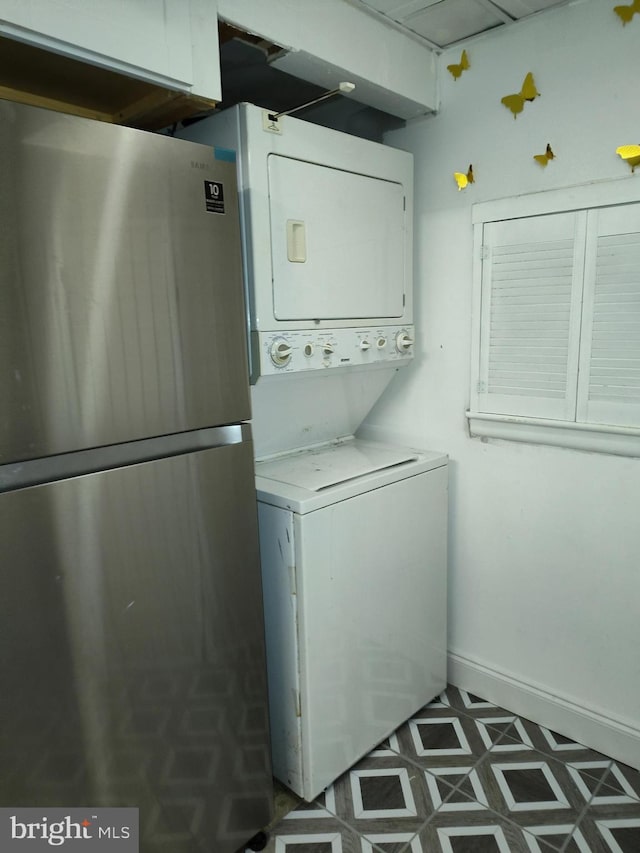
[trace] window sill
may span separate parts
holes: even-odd
[[[477,437],[495,438],[534,444],[540,444],[633,457],[640,457],[640,429],[605,425],[586,424],[481,413],[467,411],[466,416],[469,422],[470,434]]]

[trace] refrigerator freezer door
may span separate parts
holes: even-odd
[[[0,462],[31,458],[250,419],[235,164],[216,159],[213,148],[163,136],[0,101],[0,184],[3,188],[0,220]]]
[[[171,850],[232,853],[270,820],[271,784],[261,590],[251,442],[187,454],[0,494],[0,540],[3,544],[3,567],[0,583],[0,678],[4,695],[0,710],[0,805],[84,806],[139,805],[142,853]]]

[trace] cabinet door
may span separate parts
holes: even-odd
[[[126,0],[59,0],[0,0],[0,33],[30,44],[164,86],[215,100],[221,100],[218,53],[217,6],[215,0],[145,0],[133,3]]]

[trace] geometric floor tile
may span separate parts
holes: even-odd
[[[468,692],[449,686],[440,696],[419,711],[311,803],[301,803],[271,830],[266,853],[640,853],[640,772]],[[216,763],[213,754],[198,764],[191,753],[179,751],[163,770],[175,779],[209,774]]]
[[[418,834],[422,853],[531,853],[532,848],[527,844],[524,831],[501,815],[486,810],[482,813],[478,812],[472,816],[466,815],[464,820],[454,813],[437,812],[432,819],[425,824]],[[543,840],[540,849],[548,853],[554,848],[548,847]]]
[[[490,808],[520,823],[576,823],[585,804],[584,796],[580,792],[575,781],[564,764],[547,759],[545,755],[533,751],[526,754],[527,761],[520,760],[520,756],[498,753],[491,750],[482,761],[477,764],[476,769]]]
[[[511,811],[562,809],[570,806],[548,765],[544,762],[529,762],[527,763],[492,764],[491,769],[496,777],[498,784],[508,806]]]
[[[435,755],[448,756],[471,755],[472,751],[463,730],[460,720],[456,717],[448,717],[444,718],[414,718],[409,723],[409,727],[414,744],[416,755],[421,756]]]
[[[608,802],[609,798],[600,795],[604,788],[600,787],[596,796],[590,802],[578,826],[588,846],[589,853],[638,853],[640,849],[640,801],[623,796],[625,801],[614,803]]]
[[[380,768],[355,770],[350,773],[350,781],[354,810],[354,817],[358,819],[372,819],[402,817],[417,817],[417,809],[410,785],[408,771],[406,767],[384,769]]]
[[[362,853],[376,853],[379,851],[386,853],[423,853],[418,836],[410,833],[380,833],[363,836],[361,843],[362,847]]]
[[[396,735],[392,734],[389,738],[377,745],[377,747],[369,754],[375,758],[376,756],[381,757],[391,755],[400,751],[398,739]]]
[[[596,821],[596,825],[600,833],[611,850],[615,853],[637,853],[640,849],[640,818],[636,819],[615,819]]]
[[[495,705],[470,693],[467,691],[460,689],[459,693],[462,699],[465,709],[475,711],[481,709],[496,709]]]
[[[332,786],[324,792],[312,803],[302,803],[295,809],[286,815],[283,820],[297,820],[320,819],[330,818],[334,816],[336,812],[335,795],[334,787]]]
[[[491,717],[476,721],[477,725],[486,730],[486,734],[482,736],[488,749],[492,748],[496,752],[513,752],[535,748],[521,720],[513,715],[504,715],[499,717]],[[497,731],[506,736],[498,738],[490,737]]]
[[[616,761],[610,763],[608,772],[604,774],[601,788],[597,793],[602,802],[619,803],[627,803],[633,800],[640,801],[640,774]]]
[[[432,770],[443,767],[455,767],[466,766],[470,769],[485,756],[490,746],[495,746],[501,742],[504,732],[481,719],[473,718],[445,706],[434,708],[427,706],[397,730],[396,735],[399,752],[423,770]]]
[[[427,707],[431,709],[449,708],[451,704],[447,691],[448,690],[444,690],[439,696],[435,697]]]
[[[614,761],[611,767],[617,766],[620,771],[625,777],[636,793],[636,798],[640,800],[640,771],[618,761],[619,762]]]
[[[474,811],[488,808],[488,804],[476,769],[449,767],[425,772],[425,777],[434,805],[442,811]],[[455,789],[451,791],[450,785],[456,785]]]
[[[593,853],[580,830],[569,825],[559,825],[554,827],[540,826],[527,827],[525,834],[525,839],[532,853],[544,853],[549,850],[547,844],[554,844],[565,853]]]
[[[512,727],[506,730],[500,746],[504,749],[509,742],[514,743],[509,747],[509,751],[517,752],[518,747],[522,752],[533,749],[546,754],[556,760],[560,760],[564,762],[593,762],[597,771],[599,766],[598,762],[610,762],[609,758],[574,741],[522,717],[514,716]],[[595,775],[599,778],[600,770]]]
[[[470,716],[476,716],[477,714],[490,713],[494,714],[502,710],[496,705],[466,691],[450,685],[449,684],[437,700],[451,709],[465,713]]]
[[[364,836],[375,835],[383,831],[414,836],[422,824],[437,808],[432,799],[424,774],[409,761],[397,754],[390,756],[365,759],[337,780],[325,793],[324,807],[334,813],[337,818]],[[447,794],[454,789],[447,786]]]
[[[638,853],[640,849],[640,802],[634,801],[616,804],[592,802],[578,825],[591,849],[597,853]]]
[[[602,787],[602,782],[609,769],[611,762],[606,760],[597,762],[571,762],[567,764],[567,770],[576,784],[576,786],[584,798],[585,802],[590,802],[595,795],[597,790]]]
[[[577,751],[583,750],[584,748],[581,744],[577,743],[566,737],[550,730],[542,726],[538,726],[542,735],[549,746],[549,748],[556,752]]]
[[[286,831],[276,828],[271,832],[265,853],[361,853],[360,839],[357,834],[334,818],[329,824],[318,825],[311,821],[302,826],[287,827]]]

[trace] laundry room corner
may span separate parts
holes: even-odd
[[[637,556],[640,548],[636,509],[640,502],[639,458],[471,436],[465,414],[469,407],[474,267],[472,210],[479,203],[548,192],[573,193],[578,186],[609,183],[631,194],[639,179],[616,154],[616,146],[637,134],[636,116],[618,70],[635,66],[640,45],[638,29],[621,25],[609,4],[585,0],[533,17],[514,29],[487,33],[465,44],[470,68],[456,79],[447,67],[460,61],[460,49],[445,51],[439,59],[442,107],[438,115],[416,120],[384,137],[387,143],[413,152],[415,160],[415,315],[420,354],[380,400],[363,425],[362,435],[441,449],[450,454],[449,615],[449,678],[455,683],[555,727],[638,767],[640,761],[638,626],[635,603],[640,596]],[[540,94],[515,118],[500,100],[518,88],[528,71],[533,73]],[[466,171],[472,163],[475,180],[460,192],[452,173]],[[533,158],[550,142],[556,157],[545,169]]]

